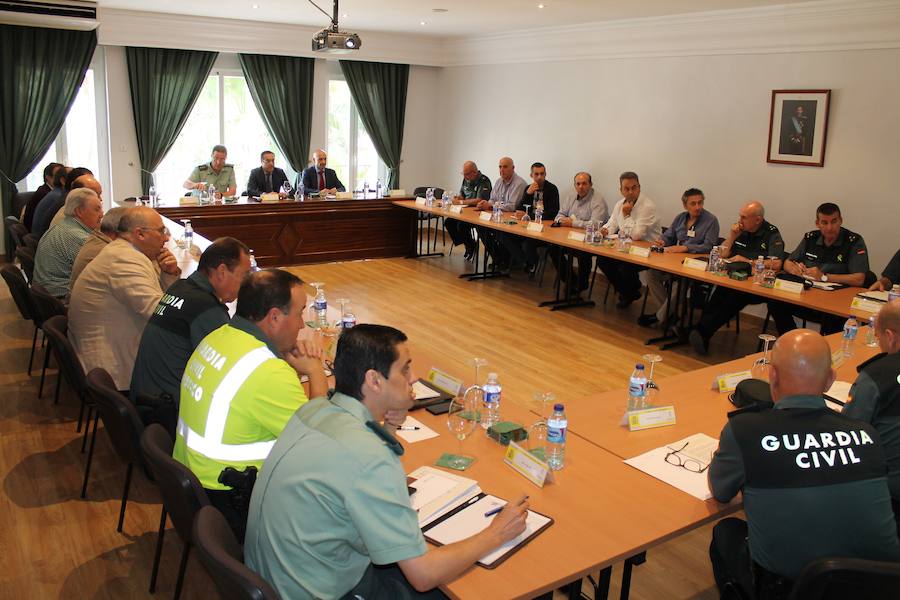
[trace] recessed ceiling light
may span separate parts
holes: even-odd
[[[424,21],[420,21],[420,25],[423,26],[427,25],[427,22],[423,20]]]
[[[253,4],[252,7],[254,9],[258,9],[259,7],[259,5],[257,4]]]
[[[448,9],[444,8],[434,8],[433,7],[432,12],[437,13],[444,13],[448,12]]]
[[[546,8],[545,7],[545,5],[543,4],[539,4],[536,6],[540,9]]]

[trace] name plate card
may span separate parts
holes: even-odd
[[[389,191],[389,195],[392,197],[406,196],[406,190],[404,189],[394,189]]]
[[[454,396],[459,394],[463,384],[462,380],[454,377],[436,368],[432,367],[427,375],[426,380],[443,391]]]
[[[546,481],[553,481],[553,476],[548,464],[528,452],[520,446],[515,441],[510,441],[505,454],[504,462],[531,482],[539,487],[543,487]]]
[[[570,231],[567,238],[569,240],[581,242],[585,242],[585,233],[582,232]]]
[[[492,212],[482,211],[479,215],[479,220],[488,222],[491,221],[492,217]]]
[[[184,196],[179,199],[179,206],[195,206],[199,205],[199,198],[195,196]]]
[[[337,200],[338,199],[352,199],[353,197],[353,193],[348,191],[344,192],[336,192],[335,196]]]
[[[674,406],[664,406],[635,411],[631,411],[627,413],[628,425],[630,431],[635,431],[673,425],[676,423],[675,412]]]
[[[776,278],[774,286],[774,289],[796,294],[800,294],[804,291],[804,287],[802,283]]]
[[[715,384],[715,388],[721,393],[731,392],[735,391],[737,384],[744,380],[752,378],[750,370],[743,371],[723,374],[716,377]]]
[[[450,208],[450,212],[456,214],[462,214],[464,206],[462,205],[452,205]]]
[[[705,271],[707,270],[708,264],[707,262],[699,259],[691,258],[685,258],[683,262],[683,266],[687,268],[696,270]]]
[[[422,197],[417,197],[415,200],[415,204],[418,206],[426,206],[426,199]]]
[[[884,303],[856,296],[851,303],[851,308],[871,313],[878,313],[884,305]]]
[[[649,257],[651,253],[650,247],[644,247],[631,245],[629,250],[629,254],[645,258]]]
[[[532,232],[542,232],[544,227],[542,223],[531,222],[527,224],[527,231]]]

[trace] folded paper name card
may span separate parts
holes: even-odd
[[[585,242],[585,233],[583,232],[570,231],[568,234],[567,239],[572,241]]]
[[[195,196],[184,196],[179,199],[179,206],[195,206],[199,205],[199,199]]]
[[[275,203],[279,201],[281,196],[276,192],[270,192],[268,193],[264,193],[260,195],[260,199],[262,203]]]
[[[541,223],[530,222],[527,226],[527,231],[532,232],[542,232],[544,227],[545,226]]]
[[[454,205],[450,207],[450,209],[451,213],[458,214],[462,214],[464,206],[462,205]]]
[[[462,380],[454,377],[436,368],[431,368],[426,377],[427,381],[445,392],[455,396],[460,393],[463,384]]]
[[[426,199],[422,197],[417,197],[415,200],[415,204],[418,206],[426,206]]]
[[[675,412],[674,406],[665,406],[627,412],[628,426],[630,431],[635,431],[673,425],[676,423]]]
[[[735,391],[737,384],[746,379],[750,379],[752,376],[750,371],[739,371],[741,372],[728,373],[717,376],[714,387],[720,393],[731,392]]]
[[[389,196],[394,197],[399,197],[406,196],[406,190],[404,189],[394,189],[389,191]]]
[[[492,217],[492,212],[482,211],[479,215],[479,219],[482,221],[491,221]]]
[[[800,282],[791,281],[779,278],[776,278],[774,286],[775,289],[790,293],[799,294],[804,291],[804,285]]]
[[[851,308],[871,313],[878,313],[884,305],[884,303],[858,296],[853,298],[851,304]]]
[[[637,256],[646,258],[650,256],[651,251],[649,247],[636,246],[632,245],[629,250],[629,254]]]
[[[353,193],[348,191],[344,191],[346,192],[336,192],[335,196],[337,200],[338,199],[352,199],[353,197]]]
[[[685,258],[683,262],[683,266],[687,268],[696,270],[705,271],[707,270],[708,264],[707,262],[699,259],[691,258]]]
[[[539,487],[543,487],[544,483],[548,481],[553,481],[553,476],[548,464],[530,453],[519,445],[514,441],[510,441],[505,454],[504,462],[522,475],[527,479]]]

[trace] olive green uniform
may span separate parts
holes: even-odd
[[[222,193],[229,189],[236,188],[236,181],[233,164],[226,163],[217,174],[213,169],[211,163],[205,163],[195,167],[188,180],[195,183],[204,182],[209,186],[214,186],[216,190]]]

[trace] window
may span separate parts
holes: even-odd
[[[35,190],[43,183],[43,169],[50,162],[56,162],[75,167],[88,167],[99,179],[100,175],[99,168],[97,114],[95,96],[94,70],[89,68],[62,127],[45,155],[24,180],[24,189]]]
[[[181,133],[154,173],[156,186],[160,196],[167,199],[177,198],[185,194],[183,184],[195,167],[210,160],[212,147],[217,144],[224,144],[228,150],[227,162],[234,165],[238,195],[245,190],[250,171],[260,165],[260,153],[265,150],[271,150],[277,154],[276,165],[284,170],[292,182],[295,174],[267,130],[257,110],[244,77],[227,71],[218,71],[208,78]]]
[[[370,189],[375,189],[377,180],[385,186],[387,169],[379,157],[353,103],[348,85],[343,79],[332,78],[329,82],[328,94],[327,139],[328,165],[335,170],[339,178],[349,190],[362,190],[366,182]]]

